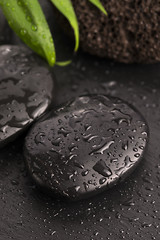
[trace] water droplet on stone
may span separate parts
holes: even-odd
[[[147,143],[147,141],[143,141],[143,132],[148,132],[147,124],[144,121],[143,117],[137,112],[131,106],[119,99],[100,95],[87,95],[73,100],[60,107],[59,109],[51,111],[32,127],[26,139],[25,146],[25,155],[28,168],[34,180],[51,194],[53,192],[64,196],[73,200],[85,198],[96,194],[116,184],[120,178],[121,181],[132,171],[141,159]],[[33,163],[37,163],[40,170],[32,173],[33,167]],[[115,120],[119,118],[129,120],[120,122],[118,127]],[[39,157],[37,159],[37,153],[43,152]],[[141,124],[136,123],[141,120]],[[140,145],[144,149],[139,149]],[[55,144],[57,140],[59,144]],[[136,129],[136,131],[131,130]]]
[[[105,183],[106,182],[106,178],[101,178],[99,181],[99,182],[101,185]]]
[[[37,118],[44,113],[51,103],[53,96],[53,91],[54,85],[52,75],[48,67],[44,63],[41,59],[36,56],[28,49],[23,47],[5,45],[0,47],[0,73],[1,71],[0,80],[0,122],[0,147],[4,146],[4,145],[13,140],[24,130]],[[37,72],[41,73],[38,77]],[[45,93],[41,91],[45,89]],[[22,74],[23,71],[26,74]]]
[[[94,170],[105,177],[110,177],[112,174],[111,170],[106,164],[103,160],[99,160],[93,167]]]

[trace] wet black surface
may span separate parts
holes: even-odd
[[[11,30],[7,22],[8,21],[6,21],[1,9],[0,10],[0,44],[6,44],[11,42],[11,34],[12,36]]]
[[[139,65],[131,65],[115,64],[111,62],[103,61],[98,61],[86,55],[80,54],[74,62],[69,66],[65,68],[55,68],[56,74],[59,84],[59,89],[57,97],[57,105],[62,103],[77,95],[91,94],[99,92],[122,98],[136,107],[144,116],[149,126],[150,132],[150,137],[148,148],[141,162],[133,173],[122,183],[92,198],[72,203],[63,200],[54,196],[51,198],[45,194],[40,192],[31,180],[26,171],[23,156],[23,138],[1,151],[0,156],[0,189],[1,193],[0,202],[1,222],[0,226],[1,230],[1,239],[7,240],[12,239],[18,240],[25,239],[52,239],[59,240],[68,238],[72,240],[108,239],[112,240],[117,239],[142,239],[146,240],[154,239],[158,240],[160,235],[160,206],[159,202],[160,192],[160,149],[159,151],[160,131],[160,86],[159,82],[160,76],[160,64],[147,66]]]
[[[69,100],[73,97],[86,94],[105,94],[121,98],[135,106],[143,115],[149,125],[150,133],[150,138],[147,150],[141,162],[132,174],[122,183],[92,198],[75,202],[68,202],[54,196],[51,198],[38,190],[27,173],[23,157],[23,144],[24,136],[4,149],[0,153],[0,240],[6,240],[10,239],[17,240],[28,240],[32,239],[45,240],[63,240],[67,239],[74,240],[119,240],[123,239],[130,240],[159,240],[160,236],[160,152],[159,144],[160,140],[160,64],[150,65],[128,65],[115,63],[105,60],[99,60],[84,54],[80,52],[77,57],[70,66],[63,68],[55,68],[56,76],[59,83],[59,88],[55,105],[61,104]],[[63,48],[60,43],[59,50],[63,50],[60,54],[66,59],[66,52],[71,52],[72,48]]]
[[[0,147],[1,147],[13,140],[27,127],[37,118],[44,113],[49,106],[53,98],[53,91],[54,87],[53,76],[46,64],[29,50],[26,48],[15,46],[4,45],[0,47]]]
[[[31,175],[37,184],[47,189],[49,194],[54,193],[60,194],[73,200],[77,200],[95,195],[103,191],[121,181],[135,168],[142,157],[148,137],[148,131],[147,126],[140,114],[120,99],[107,97],[103,95],[95,95],[91,96],[87,95],[72,100],[55,111],[54,110],[33,126],[26,138],[25,147],[25,155],[28,168]]]

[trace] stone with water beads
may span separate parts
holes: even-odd
[[[32,123],[36,119],[42,114],[44,113],[51,103],[54,96],[53,92],[54,86],[53,76],[50,70],[44,62],[44,61],[34,54],[29,49],[22,47],[6,45],[0,47],[0,147],[2,147],[8,143],[12,141]]]
[[[32,177],[38,185],[48,190],[50,194],[54,193],[62,195],[72,200],[76,200],[88,197],[96,194],[114,185],[119,181],[123,180],[127,175],[133,171],[141,159],[147,144],[148,134],[148,128],[146,123],[140,113],[134,108],[125,102],[119,99],[102,95],[90,95],[78,97],[62,106],[58,109],[49,113],[33,126],[26,138],[25,145],[25,155],[27,166]]]

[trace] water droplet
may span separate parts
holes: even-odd
[[[29,16],[30,15],[26,16],[27,21],[30,22],[32,21],[31,17]]]
[[[82,176],[87,176],[89,172],[89,170],[85,170],[87,171],[83,171],[82,174],[81,172]]]
[[[21,35],[23,36],[27,34],[27,31],[25,29],[21,29],[20,32]]]
[[[11,180],[12,185],[19,185],[19,182],[16,180]]]
[[[21,0],[18,0],[17,3],[20,7],[22,4]]]
[[[139,146],[139,147],[142,151],[144,148],[144,146]]]
[[[105,151],[110,148],[110,147],[114,142],[115,141],[111,141],[106,143],[101,147],[100,147],[97,149],[96,149],[90,153],[90,155],[97,154],[104,154]]]
[[[112,175],[112,173],[110,169],[103,160],[99,160],[93,167],[94,170],[105,177],[108,177]]]
[[[106,181],[106,177],[105,179],[104,177],[100,179],[99,182],[101,185],[105,183]]]
[[[133,148],[133,151],[136,152],[138,151],[138,148]]]
[[[45,140],[45,138],[46,136],[44,132],[42,132],[38,133],[35,137],[35,143],[37,144],[41,144],[39,143],[43,144]]]
[[[58,133],[64,135],[62,136],[67,137],[69,135],[70,131],[67,130],[63,127],[61,127],[58,131]]]
[[[38,30],[37,26],[36,25],[32,25],[32,29],[34,32]]]
[[[53,39],[54,38],[50,37],[50,42],[53,43]]]
[[[117,163],[118,162],[118,158],[113,158],[109,161],[112,163]]]
[[[134,155],[136,158],[140,157],[140,155],[141,154],[137,153]]]
[[[128,148],[128,140],[124,141],[122,144],[122,148],[123,150],[127,150]]]
[[[58,138],[53,141],[52,142],[53,145],[55,146],[59,146],[61,142],[61,138],[58,137]]]
[[[84,165],[83,165],[78,162],[74,161],[74,166],[75,166],[81,169],[84,169]]]

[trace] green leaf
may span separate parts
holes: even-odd
[[[71,64],[72,60],[70,60],[66,61],[56,62],[56,65],[61,66],[66,66],[70,64]]]
[[[107,13],[105,9],[99,0],[89,0],[89,1],[102,11],[106,16],[107,14]]]
[[[49,65],[52,66],[55,64],[56,59],[56,55],[53,40],[47,23],[46,20],[39,3],[37,0],[0,0],[0,7],[1,7],[4,14],[7,19],[10,26],[23,41],[31,48],[37,53],[48,61]]]
[[[77,51],[79,46],[79,30],[78,23],[75,12],[72,5],[71,0],[51,0],[51,1],[56,7],[68,20],[74,31],[75,39],[75,51]]]

